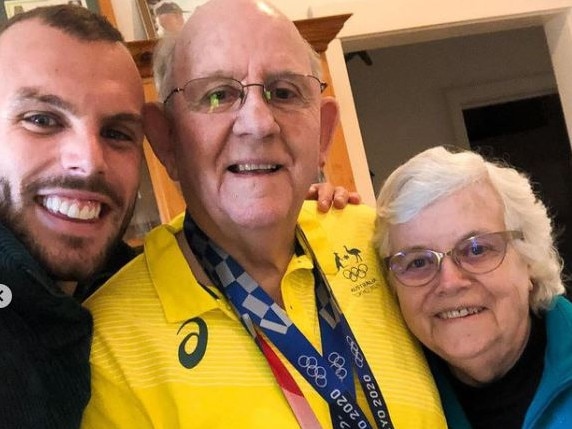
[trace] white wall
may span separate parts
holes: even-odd
[[[353,39],[361,40],[367,37],[376,37],[380,34],[445,24],[474,22],[492,17],[513,17],[517,15],[527,16],[532,11],[546,13],[553,13],[572,6],[572,0],[513,0],[509,1],[483,0],[476,2],[460,2],[456,0],[400,0],[390,1],[368,0],[271,0],[274,4],[293,20],[304,19],[310,17],[326,16],[344,13],[353,13],[352,17],[341,32],[339,36],[347,42]],[[137,0],[111,0],[119,28],[124,34],[127,40],[137,40],[145,37],[139,16]],[[194,0],[199,5],[206,0]]]
[[[513,0],[509,1],[489,0],[482,0],[470,2],[454,0],[395,0],[391,1],[367,0],[349,0],[343,1],[313,0],[306,3],[311,5],[311,13],[315,16],[323,16],[350,12],[354,14],[339,36],[346,41],[353,38],[377,37],[380,33],[402,32],[408,30],[439,26],[463,25],[481,21],[488,21],[493,17],[497,20],[519,16],[523,17],[529,15],[552,14],[572,6],[572,0]],[[286,4],[288,0],[282,0],[274,3],[278,5]]]
[[[348,62],[347,66],[370,170],[375,173],[374,188],[377,193],[382,182],[393,169],[413,155],[431,146],[439,144],[457,144],[446,95],[454,90],[475,87],[492,82],[518,80],[522,78],[553,73],[543,27],[530,28],[380,49],[369,52],[374,66],[368,66],[356,56]]]
[[[489,31],[491,27],[506,28],[529,20],[545,26],[553,63],[570,135],[572,135],[572,83],[568,78],[572,64],[572,0],[513,0],[509,1],[485,0],[466,2],[455,0],[395,0],[391,1],[369,0],[312,0],[304,2],[299,0],[274,0],[275,4],[279,7],[292,19],[302,19],[312,16],[324,16],[351,12],[352,16],[339,34],[343,49],[337,43],[334,53],[327,52],[331,75],[336,93],[348,94],[349,83],[343,60],[343,51],[394,45],[414,40],[426,40],[482,31]],[[348,147],[353,170],[359,174],[356,184],[366,203],[374,204],[375,200],[372,186],[366,175],[367,165],[363,156],[363,145],[357,118],[351,105],[342,109],[341,119],[344,126],[344,134]],[[136,0],[111,0],[119,27],[128,41],[144,38]],[[351,102],[351,96],[343,98],[345,103]]]
[[[137,6],[137,0],[111,0],[111,2],[118,28],[122,33],[126,40],[130,41],[135,40],[140,40],[145,38],[142,22],[140,18]]]

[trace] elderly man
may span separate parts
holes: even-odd
[[[176,39],[166,42],[158,54],[156,68],[163,103],[145,109],[146,131],[155,151],[173,179],[179,180],[188,206],[186,216],[153,231],[145,241],[145,252],[96,293],[86,304],[93,312],[96,328],[92,353],[93,395],[84,420],[84,427],[191,428],[299,428],[446,427],[438,397],[421,352],[404,325],[394,299],[385,284],[371,242],[375,212],[363,205],[319,215],[313,206],[302,206],[305,194],[324,162],[337,118],[338,106],[331,97],[322,98],[319,61],[290,21],[268,3],[250,0],[213,0],[197,9]]]
[[[162,35],[174,35],[180,31],[183,26],[185,21],[181,7],[177,3],[171,2],[163,3],[156,7],[154,11],[162,31]]]

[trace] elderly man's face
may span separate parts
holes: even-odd
[[[103,263],[109,249],[120,237],[130,218],[138,186],[142,138],[141,111],[144,99],[137,71],[126,49],[119,44],[103,42],[83,42],[43,24],[38,19],[15,24],[0,37],[0,202],[0,221],[14,231],[52,275],[61,280],[80,280],[90,275]]]
[[[220,230],[236,227],[250,229],[270,227],[286,220],[290,222],[296,218],[309,185],[316,180],[320,165],[324,160],[331,130],[337,117],[337,107],[332,100],[325,102],[321,99],[319,85],[314,81],[311,101],[294,110],[278,110],[264,100],[260,86],[253,86],[247,89],[247,97],[239,110],[220,113],[201,113],[190,110],[182,94],[175,94],[172,100],[176,145],[173,170],[180,180],[189,209],[197,222],[208,230],[213,224]],[[185,29],[184,39],[178,46],[174,77],[175,83],[180,86],[191,79],[213,76],[231,77],[245,84],[265,82],[274,77],[294,73],[304,75],[312,74],[309,56],[302,39],[280,20],[270,20],[265,14],[246,12],[240,7],[233,8],[233,2],[226,2],[226,9],[216,14],[211,10]]]
[[[527,341],[530,326],[529,313],[529,297],[531,288],[528,265],[516,250],[513,242],[508,242],[504,259],[498,268],[483,274],[472,274],[459,268],[448,255],[443,259],[440,271],[431,282],[423,286],[405,286],[392,278],[404,317],[411,330],[424,344],[451,364],[456,375],[466,382],[472,384],[487,382],[506,373],[519,357]],[[457,245],[460,241],[474,235],[497,232],[505,230],[503,206],[499,196],[488,182],[478,182],[439,200],[422,210],[409,222],[391,226],[389,230],[390,254],[409,249],[429,249],[445,252]],[[486,249],[470,248],[475,260]]]
[[[158,15],[158,20],[160,25],[164,30],[165,32],[170,33],[176,33],[180,31],[184,24],[184,18],[182,14],[183,13],[174,12],[170,13],[165,13]]]

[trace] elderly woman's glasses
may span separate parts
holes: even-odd
[[[320,81],[317,77],[310,75],[288,74],[271,79],[263,83],[244,84],[235,79],[222,77],[211,77],[199,78],[188,81],[184,86],[173,89],[163,102],[167,103],[175,93],[182,93],[189,109],[194,112],[207,113],[220,113],[238,110],[246,100],[247,88],[255,86],[260,88],[264,100],[273,107],[281,109],[292,110],[304,107],[327,87],[326,83]]]
[[[445,256],[450,256],[456,265],[466,272],[474,274],[482,274],[490,272],[498,268],[504,259],[508,242],[515,239],[524,239],[521,231],[502,231],[474,236],[461,241],[452,249],[446,252],[440,252],[428,249],[410,249],[401,251],[383,260],[393,276],[403,285],[412,287],[423,286],[431,282],[440,271],[442,262]]]

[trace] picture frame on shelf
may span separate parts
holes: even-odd
[[[156,39],[168,34],[176,34],[197,6],[207,1],[205,0],[137,0],[138,7],[145,31],[147,39]]]
[[[0,0],[0,23],[5,21],[17,14],[39,7],[66,4],[73,4],[84,7],[90,10],[104,15],[114,25],[116,25],[115,18],[111,4],[111,0]]]

